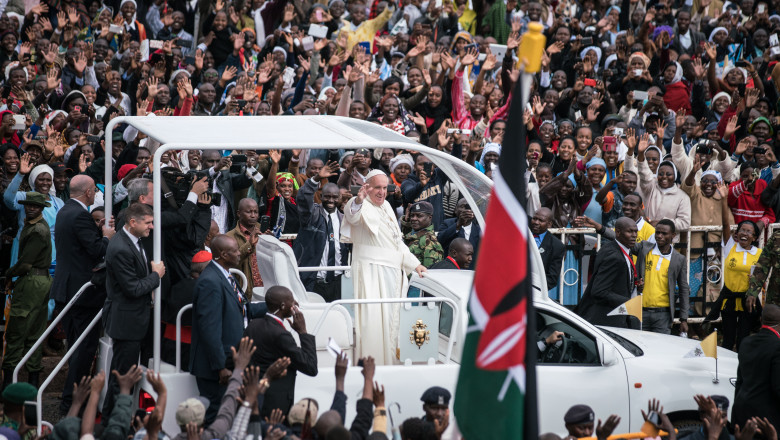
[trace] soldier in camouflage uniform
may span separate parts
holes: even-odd
[[[433,207],[429,202],[422,201],[411,205],[408,214],[408,223],[412,230],[404,236],[404,240],[410,251],[420,260],[421,264],[428,268],[442,260],[445,256],[442,247],[438,241],[432,225]]]
[[[768,285],[766,303],[771,304],[780,305],[780,231],[775,231],[763,249],[761,255],[753,268],[752,273],[749,279],[749,285],[746,295],[746,304],[748,313],[753,311],[754,307],[769,274],[770,270],[774,268]]]

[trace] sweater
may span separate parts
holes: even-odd
[[[691,220],[691,202],[689,197],[679,187],[675,186],[664,190],[658,184],[656,177],[652,174],[646,161],[639,161],[638,165],[640,185],[645,196],[644,202],[646,218],[654,222],[666,218],[673,221],[678,233],[689,229]]]
[[[752,193],[748,191],[744,181],[740,180],[729,185],[728,205],[730,206],[736,223],[748,220],[755,222],[761,221],[765,226],[775,222],[775,215],[773,211],[761,201],[760,196],[767,185],[765,181],[761,179],[756,179]]]

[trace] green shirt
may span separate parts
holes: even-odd
[[[423,266],[427,268],[441,261],[444,257],[442,247],[438,241],[432,225],[420,230],[410,232],[404,236],[404,240],[412,253],[416,256]]]
[[[25,275],[33,268],[43,269],[48,270],[51,264],[52,256],[52,249],[50,233],[50,228],[42,215],[32,220],[26,220],[19,239],[19,250],[17,263],[6,271],[6,276],[11,277],[15,277]]]

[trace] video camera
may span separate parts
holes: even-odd
[[[206,192],[211,198],[211,205],[218,206],[221,204],[222,194],[212,192],[214,178],[209,175],[208,170],[196,171],[192,171],[185,173],[173,168],[168,167],[161,169],[163,198],[167,200],[173,199],[178,207],[181,207],[185,202],[194,182],[206,176],[209,188]]]

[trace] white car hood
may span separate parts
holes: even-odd
[[[686,354],[697,347],[700,347],[700,341],[674,336],[650,332],[620,328],[608,327],[604,327],[603,329],[617,334],[627,339],[642,349],[644,356],[649,356],[654,357],[658,356],[683,358]],[[719,360],[730,360],[737,361],[737,354],[719,346],[717,350]]]

